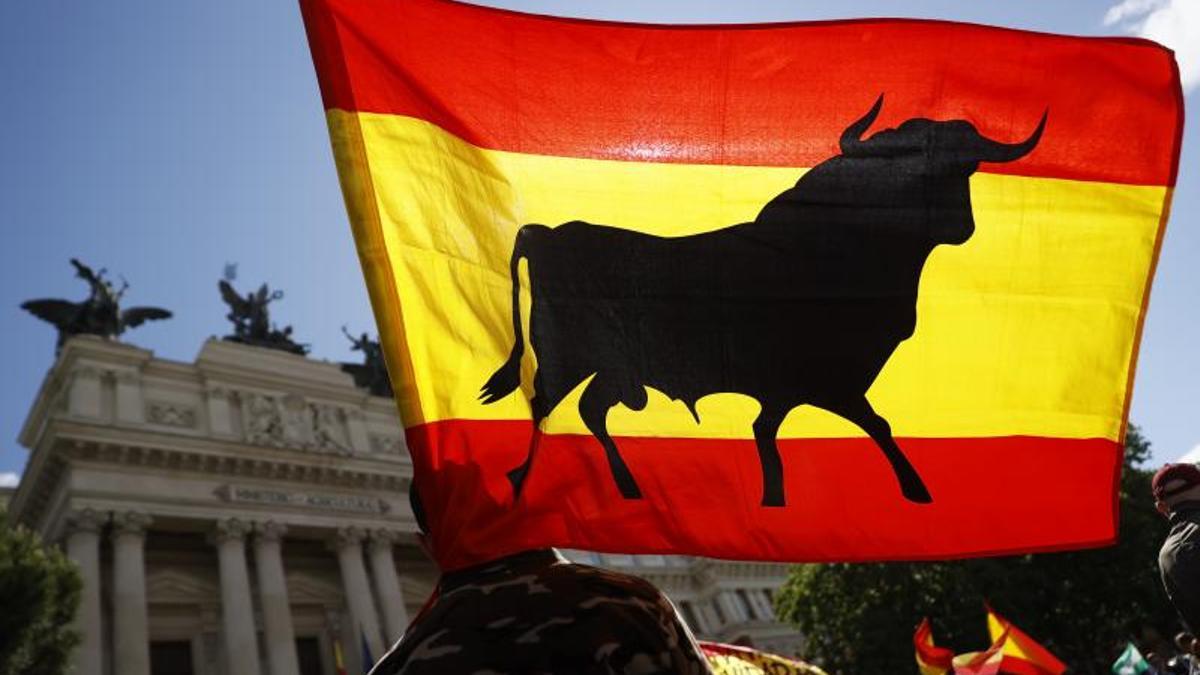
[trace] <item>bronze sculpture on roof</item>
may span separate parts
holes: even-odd
[[[56,351],[60,349],[68,338],[75,335],[88,334],[114,339],[121,335],[125,330],[139,326],[146,321],[167,319],[173,315],[170,311],[157,307],[134,307],[122,310],[119,305],[130,284],[122,278],[122,286],[118,288],[110,281],[105,279],[106,269],[95,271],[75,258],[71,258],[69,262],[75,267],[77,276],[87,282],[90,288],[89,298],[79,303],[61,299],[37,299],[24,302],[21,307],[35,316],[55,326],[58,332]]]

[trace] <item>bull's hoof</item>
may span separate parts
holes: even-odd
[[[775,476],[768,475],[764,475],[764,480],[763,495],[761,503],[762,507],[786,507],[785,493],[782,480],[771,480]]]
[[[514,496],[514,500],[520,497],[525,480],[527,476],[529,467],[526,465],[522,465],[508,472],[507,477],[513,488]]]
[[[631,480],[625,481],[618,480],[618,488],[623,498],[628,499],[641,499],[643,496],[637,484]]]
[[[931,496],[923,482],[919,481],[913,482],[904,482],[901,487],[903,496],[908,500],[915,503],[923,504],[927,504],[933,501]]]

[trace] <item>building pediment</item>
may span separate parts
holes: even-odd
[[[287,575],[286,583],[290,602],[294,604],[312,604],[328,606],[339,606],[343,599],[343,591],[339,584],[304,571],[290,571]]]
[[[220,594],[219,585],[197,573],[192,573],[182,567],[164,567],[162,568],[152,568],[147,572],[146,581],[147,598],[149,602],[163,604],[182,604],[209,603]]]

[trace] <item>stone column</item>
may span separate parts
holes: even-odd
[[[101,372],[92,366],[84,365],[72,370],[72,378],[68,394],[68,411],[71,415],[95,418],[100,418],[102,409],[102,391]]]
[[[144,421],[143,399],[141,385],[141,380],[138,372],[121,370],[115,373],[115,416],[118,421],[129,423],[140,423]]]
[[[358,527],[344,527],[338,529],[334,545],[337,553],[344,589],[354,625],[352,632],[355,636],[355,646],[362,640],[359,635],[364,636],[373,658],[377,660],[383,656],[383,647],[378,619],[371,594],[362,555],[362,543],[365,533]]]
[[[367,430],[365,416],[360,409],[355,408],[346,410],[346,421],[349,443],[354,454],[365,455],[371,452],[370,440]]]
[[[79,675],[102,675],[103,655],[100,590],[101,584],[99,554],[100,532],[106,520],[106,515],[87,508],[69,513],[66,520],[68,529],[67,554],[79,567],[82,583],[80,604],[74,625],[81,637],[81,641],[73,656],[73,672]]]
[[[152,521],[147,514],[136,512],[125,512],[113,515],[113,672],[123,675],[149,675],[149,646],[144,557],[144,541],[145,529]]]
[[[759,589],[753,592],[752,598],[757,600],[761,613],[764,618],[771,619],[775,619],[775,612],[771,598],[765,589]]]
[[[385,530],[372,531],[369,547],[371,569],[377,597],[381,607],[385,626],[385,640],[389,645],[400,638],[407,626],[408,618],[393,556],[393,546],[398,537],[396,532]]]
[[[221,588],[222,630],[228,675],[259,675],[259,665],[257,645],[244,543],[246,534],[250,531],[250,523],[234,518],[217,521],[214,539],[218,549],[219,575]]]
[[[281,540],[286,531],[286,527],[272,520],[256,525],[255,550],[255,560],[262,612],[270,675],[298,675],[299,671],[292,618],[281,553]]]
[[[743,622],[749,619],[745,611],[734,596],[734,591],[726,590],[721,590],[715,598],[715,601],[720,604],[722,610],[731,624]]]
[[[208,418],[210,431],[216,436],[230,437],[234,436],[233,420],[230,402],[230,392],[223,387],[215,386],[208,389],[207,395]]]

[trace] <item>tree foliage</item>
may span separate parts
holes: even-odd
[[[0,510],[0,675],[59,675],[67,671],[71,653],[79,639],[71,624],[80,600],[81,580],[75,567],[59,549],[45,546],[37,535],[22,527],[11,527]]]
[[[1178,628],[1178,620],[1162,589],[1157,568],[1157,555],[1168,526],[1155,510],[1148,490],[1152,473],[1143,468],[1151,448],[1137,428],[1130,425],[1126,440],[1125,459],[1120,485],[1120,535],[1116,546],[1084,551],[930,563],[798,565],[776,603],[780,617],[795,624],[808,639],[806,657],[841,675],[916,672],[911,634],[922,617],[931,617],[937,642],[960,653],[984,648],[989,643],[985,621],[985,602],[1058,655],[1076,673],[1106,673],[1126,641],[1150,634],[1147,629],[1170,637]]]

